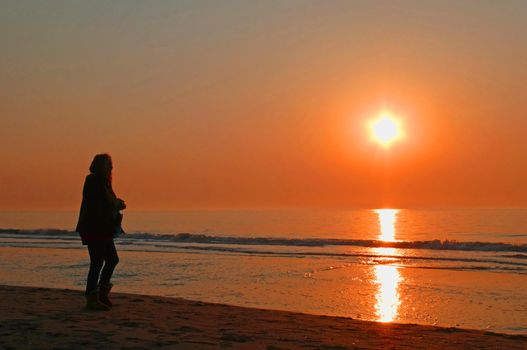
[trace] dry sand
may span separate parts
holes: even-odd
[[[289,312],[246,308],[163,297],[157,297],[119,293],[113,294],[114,308],[108,312],[88,311],[84,309],[84,297],[81,291],[7,286],[0,286],[0,348],[7,349],[17,348],[60,349],[122,348],[133,349],[155,348],[202,349],[230,348],[235,349],[431,349],[527,349],[527,336],[496,334],[490,332],[405,324],[387,324],[354,320],[348,318],[319,316]]]

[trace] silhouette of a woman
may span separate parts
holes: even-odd
[[[112,305],[108,295],[113,285],[110,282],[114,269],[119,260],[113,238],[122,232],[121,227],[122,216],[119,212],[127,207],[122,199],[117,198],[112,188],[112,160],[109,154],[97,154],[92,161],[90,168],[90,173],[85,180],[81,207],[76,231],[80,233],[83,245],[87,245],[90,258],[90,266],[87,278],[86,293],[86,308],[94,310],[109,310]]]

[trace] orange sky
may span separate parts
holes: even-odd
[[[371,207],[525,206],[527,202],[527,137],[527,94],[527,1],[461,1],[321,2],[299,1],[253,3],[244,1],[178,3],[117,1],[104,4],[65,1],[54,3],[6,1],[0,14],[0,75],[0,154],[3,164],[0,174],[0,210],[76,210],[79,205],[83,179],[94,153],[111,152],[115,162],[114,187],[132,209],[316,207]],[[402,117],[406,126],[407,139],[386,150],[370,142],[364,123],[377,114],[384,106]]]

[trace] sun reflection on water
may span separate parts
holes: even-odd
[[[398,307],[400,303],[400,299],[398,291],[398,286],[401,279],[400,274],[397,267],[386,265],[375,265],[375,275],[379,288],[376,297],[377,301],[376,306],[376,310],[377,320],[381,322],[391,322],[396,318],[398,311]]]
[[[400,298],[398,290],[398,286],[402,279],[398,267],[384,264],[375,265],[375,276],[378,289],[376,296],[376,302],[375,309],[378,322],[390,322],[396,319],[400,302]],[[379,221],[380,231],[378,239],[384,241],[395,241],[395,226],[398,210],[396,209],[376,209]],[[375,252],[380,255],[396,255],[397,248],[375,248]],[[388,264],[394,258],[387,258],[383,260]]]
[[[380,234],[378,239],[384,241],[395,241],[395,225],[397,218],[397,214],[399,210],[395,209],[377,209],[374,211],[378,214],[380,229]]]

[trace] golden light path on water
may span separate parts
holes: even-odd
[[[400,272],[396,266],[386,265],[393,259],[389,258],[385,258],[385,265],[381,259],[380,264],[374,266],[375,276],[378,289],[376,296],[376,310],[377,321],[382,322],[390,322],[396,319],[400,302],[398,287],[401,280]],[[398,209],[375,209],[378,216],[380,231],[378,239],[384,241],[395,241],[395,227]],[[382,256],[396,254],[397,248],[374,248],[375,252]]]
[[[395,209],[376,209],[375,211],[378,216],[380,228],[380,234],[377,240],[388,241],[395,241],[395,230],[396,216],[399,210]]]

